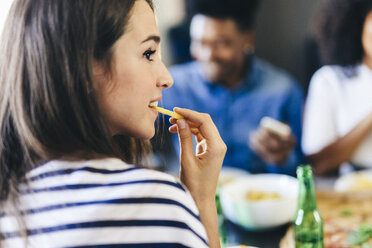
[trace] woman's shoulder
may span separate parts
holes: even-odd
[[[123,193],[134,198],[140,191],[143,196],[151,196],[155,193],[164,194],[171,192],[168,197],[177,200],[181,200],[193,209],[193,211],[198,212],[190,194],[184,185],[174,176],[158,171],[128,164],[119,159],[113,158],[106,158],[100,159],[81,161],[63,161],[57,160],[46,163],[31,171],[26,178],[31,182],[30,187],[33,190],[57,193],[66,193],[73,198],[75,194],[70,194],[71,191],[79,192],[80,191],[89,191],[92,196],[103,194],[108,191],[112,194],[122,195]]]
[[[66,183],[99,183],[97,182],[105,183],[118,180],[124,181],[137,180],[150,180],[162,182],[166,182],[171,185],[174,185],[184,191],[185,189],[176,177],[159,171],[133,165],[116,158],[104,158],[100,159],[75,161],[55,160],[43,164],[30,171],[27,176],[31,182],[44,181],[52,178],[54,182],[57,177],[60,182],[66,181]]]
[[[318,69],[314,74],[312,78],[312,81],[326,81],[331,82],[342,83],[351,79],[355,77],[359,74],[361,67],[361,65],[348,66],[334,65],[325,65]]]
[[[65,202],[71,202],[80,201],[83,199],[93,202],[110,199],[141,199],[145,202],[150,201],[166,202],[167,206],[178,205],[188,209],[191,215],[198,216],[198,210],[194,201],[190,193],[178,178],[166,173],[125,163],[124,161],[114,158],[91,160],[70,162],[72,161],[51,161],[32,171],[28,176],[30,183],[28,193],[39,199],[39,203],[44,202],[49,202],[49,199],[54,199],[61,198]]]
[[[345,68],[343,66],[333,65],[325,65],[320,68],[315,72],[311,78],[309,85],[309,92],[319,92],[319,91],[323,92],[327,89],[333,92],[335,90],[339,89],[343,83],[347,78],[344,72],[345,72]]]
[[[118,241],[124,243],[134,239],[138,242],[150,242],[154,243],[165,239],[172,243],[181,242],[193,247],[205,247],[207,243],[205,230],[200,220],[198,210],[190,194],[177,178],[162,172],[134,166],[114,158],[109,158],[85,161],[50,161],[30,172],[28,178],[31,183],[29,189],[22,192],[22,200],[27,211],[35,217],[35,223],[29,222],[30,227],[42,223],[46,226],[54,226],[58,224],[78,233],[82,232],[76,223],[96,225],[106,224],[99,229],[95,228],[90,229],[85,239],[93,242],[94,237],[103,238],[108,242],[113,242],[107,235],[103,235],[101,230],[110,230],[114,237],[121,237]],[[60,224],[53,219],[57,214],[63,217]],[[135,236],[125,230],[129,227],[136,230]],[[60,242],[73,242],[61,238]],[[181,235],[182,240],[177,240],[176,235]],[[154,231],[159,234],[157,236],[151,235]],[[34,238],[40,238],[36,234]],[[174,236],[168,234],[173,232]],[[75,226],[71,227],[72,222]]]

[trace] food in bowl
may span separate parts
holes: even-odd
[[[223,213],[228,220],[248,230],[261,230],[276,227],[285,224],[292,220],[297,207],[298,182],[296,178],[290,176],[275,174],[256,174],[254,175],[247,175],[236,180],[222,187],[220,199]],[[278,196],[278,198],[274,200],[253,200],[247,199],[247,192],[251,191],[270,193],[275,192]]]
[[[358,174],[360,175],[355,175],[355,179],[354,184],[351,185],[350,190],[350,191],[354,191],[371,190],[372,188],[372,182],[371,178],[370,178],[363,174]]]
[[[261,191],[251,190],[247,192],[245,196],[247,200],[253,201],[268,200],[275,200],[280,199],[280,195],[276,192],[269,192]]]
[[[223,166],[220,173],[218,183],[222,186],[230,183],[243,176],[249,175],[250,174],[246,171],[238,168],[226,166]]]
[[[354,192],[359,191],[371,191],[372,189],[372,170],[368,169],[370,170],[362,170],[347,174],[337,179],[335,183],[335,190],[339,192],[343,192],[352,191]]]

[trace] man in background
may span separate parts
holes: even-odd
[[[300,146],[301,122],[303,99],[303,94],[301,88],[293,78],[285,72],[259,59],[254,56],[255,39],[255,20],[260,0],[187,0],[188,11],[191,16],[191,23],[190,27],[191,43],[190,50],[194,61],[174,66],[169,68],[174,80],[174,86],[164,91],[162,104],[166,108],[183,107],[210,114],[228,148],[223,166],[236,167],[254,173],[275,173],[294,174],[296,166],[302,161],[303,156]],[[260,125],[261,120],[265,115],[287,124],[290,128],[288,133],[277,132],[276,127],[271,128]],[[176,136],[172,136],[175,151],[179,150]],[[173,163],[168,163],[169,170],[174,170]],[[172,161],[168,153],[167,160]]]

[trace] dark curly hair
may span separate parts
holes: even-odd
[[[362,61],[364,53],[361,40],[363,27],[367,15],[372,9],[372,0],[324,0],[315,18],[314,26],[316,39],[318,44],[321,57],[324,64],[335,64],[345,66],[352,66]]]
[[[201,14],[215,18],[220,19],[230,19],[234,20],[242,31],[249,30],[253,29],[255,25],[256,16],[261,0],[187,0],[186,5],[188,16],[190,17],[196,14]]]

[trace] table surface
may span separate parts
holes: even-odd
[[[253,246],[261,248],[278,248],[280,241],[285,234],[287,230],[291,223],[286,224],[282,226],[267,230],[257,231],[253,231],[247,230],[225,219],[222,226],[220,230],[220,235],[226,239],[224,246],[229,247],[227,246],[240,245],[238,244]],[[314,179],[315,185],[317,190],[333,189],[336,177],[322,178],[315,177]]]

